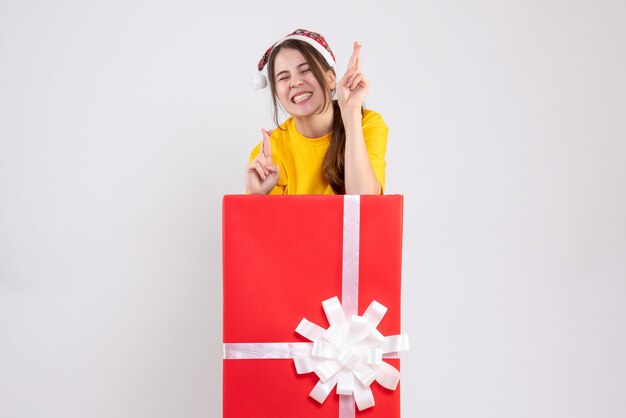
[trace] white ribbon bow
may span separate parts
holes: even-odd
[[[337,395],[353,395],[357,407],[360,411],[371,407],[375,404],[370,385],[375,381],[387,389],[395,390],[401,376],[397,369],[381,359],[384,357],[395,357],[389,353],[396,353],[410,349],[408,335],[404,334],[384,337],[376,328],[388,309],[374,300],[361,317],[353,314],[348,321],[337,296],[321,302],[330,326],[325,329],[303,318],[295,331],[314,343],[309,354],[294,356],[294,362],[298,374],[314,372],[320,379],[309,395],[320,403],[324,402],[335,386]]]

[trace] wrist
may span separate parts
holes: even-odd
[[[341,115],[344,120],[344,121],[349,120],[361,120],[362,118],[362,110],[360,106],[356,107],[352,107],[340,106],[340,109]]]

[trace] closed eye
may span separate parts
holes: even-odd
[[[282,70],[284,71],[280,71],[276,76],[277,81],[284,81],[290,78],[290,73],[286,70]],[[297,67],[300,71],[302,73],[308,72],[312,70],[310,68],[308,64],[308,63],[305,62],[300,64]]]

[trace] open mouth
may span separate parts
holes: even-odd
[[[309,99],[312,95],[312,93],[310,92],[305,92],[297,95],[292,98],[292,102],[296,104],[298,104]]]

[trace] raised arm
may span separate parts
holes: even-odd
[[[370,85],[361,71],[359,56],[361,46],[358,42],[354,42],[352,55],[349,61],[347,71],[337,85],[338,102],[346,134],[345,159],[345,186],[346,194],[381,194],[382,187],[375,175],[370,162],[365,142],[362,125],[362,107]]]

